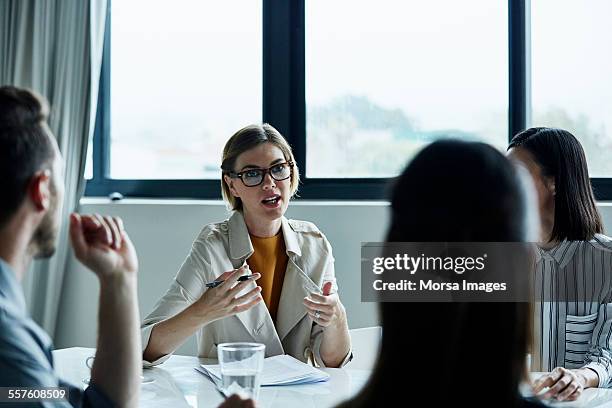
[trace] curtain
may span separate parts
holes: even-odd
[[[65,197],[56,252],[50,259],[35,261],[23,282],[26,299],[31,316],[39,324],[53,337],[56,325],[64,273],[71,255],[68,233],[68,215],[77,208],[85,187],[84,172],[88,142],[93,134],[102,56],[104,31],[107,8],[107,0],[1,0],[0,5],[0,85],[11,85],[29,88],[46,97],[51,105],[49,125],[56,138],[65,161]]]

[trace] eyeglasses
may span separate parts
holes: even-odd
[[[240,178],[245,186],[250,187],[254,187],[260,185],[263,181],[266,174],[269,173],[272,178],[277,181],[285,180],[291,177],[294,163],[290,161],[274,165],[266,169],[260,168],[247,169],[241,172],[229,172],[228,175],[232,178]]]

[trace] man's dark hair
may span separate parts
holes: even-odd
[[[0,91],[0,189],[1,193],[0,206],[0,226],[4,225],[22,203],[25,197],[28,183],[36,172],[51,167],[54,151],[50,138],[50,133],[46,123],[49,112],[48,104],[42,97],[28,90],[10,86],[1,86]]]
[[[525,130],[514,136],[507,149],[520,147],[530,152],[540,167],[543,175],[554,178],[555,184],[555,205],[554,224],[551,236],[551,241],[574,240],[591,240],[596,233],[603,233],[603,225],[601,217],[597,209],[593,192],[589,177],[587,163],[584,151],[579,141],[568,131],[555,128],[536,127]]]

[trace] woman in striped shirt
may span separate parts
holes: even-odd
[[[553,397],[559,400],[575,400],[586,387],[608,387],[612,374],[612,240],[604,235],[601,217],[597,210],[589,178],[585,155],[581,145],[571,133],[561,129],[543,128],[532,128],[517,134],[509,145],[509,157],[524,165],[532,175],[539,199],[541,236],[536,271],[535,286],[537,301],[534,308],[534,343],[532,347],[532,371],[551,371],[535,382],[536,391],[550,387],[544,397]]]

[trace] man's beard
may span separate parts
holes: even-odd
[[[56,206],[57,208],[57,197],[53,197],[51,205],[48,212],[45,215],[38,227],[32,239],[32,245],[34,248],[34,258],[40,259],[41,258],[49,258],[55,253],[56,247],[56,241],[58,233],[58,224],[56,218],[58,216]]]

